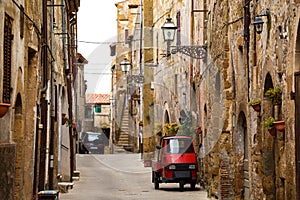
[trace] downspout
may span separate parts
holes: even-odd
[[[140,71],[140,75],[144,76],[142,60],[142,55],[143,51],[142,49],[143,43],[142,45],[143,37],[143,0],[140,0],[140,53],[139,57]],[[141,83],[139,88],[140,92],[140,117],[139,115],[140,121],[143,121],[143,87]],[[142,126],[139,126],[139,137],[141,138],[140,142],[141,140],[140,148],[141,156],[143,159],[143,150],[144,152],[143,145],[144,140],[143,135],[143,130]]]
[[[247,84],[248,102],[250,98],[249,96],[250,84],[249,60],[249,50],[250,34],[250,30],[249,25],[250,27],[250,1],[248,0],[244,0],[244,40],[245,48],[244,46],[245,52],[245,60],[247,72]]]
[[[62,40],[63,46],[63,52],[64,66],[65,72],[67,76],[67,90],[68,100],[69,108],[68,106],[69,119],[72,120],[73,120],[72,109],[72,105],[71,86],[71,78],[70,69],[68,65],[67,64],[66,37],[67,31],[66,33],[66,28],[65,11],[65,7],[64,0],[61,0],[61,5],[62,5],[61,9],[62,17],[62,30],[63,36]],[[70,181],[71,183],[73,178],[74,164],[74,156],[73,141],[72,126],[70,126],[69,129],[69,135],[70,155]]]
[[[40,91],[41,93],[41,97],[40,101],[41,105],[41,124],[43,125],[42,132],[37,134],[39,135],[37,136],[41,135],[40,141],[40,157],[38,181],[38,191],[44,190],[45,186],[45,170],[46,148],[46,144],[47,122],[47,103],[46,99],[47,81],[47,66],[47,34],[47,0],[43,0],[42,9],[43,26],[42,27],[42,48],[41,55],[42,59],[43,75],[43,87]]]
[[[55,138],[55,132],[54,128],[55,122],[55,97],[54,90],[55,92],[54,77],[54,60],[55,59],[51,58],[51,77],[50,75],[51,80],[50,84],[51,90],[51,105],[50,110],[51,108],[50,118],[51,122],[50,127],[50,137],[49,152],[50,156],[49,163],[49,175],[48,173],[49,179],[49,188],[50,190],[54,189],[54,184],[53,180],[54,176],[54,166]],[[51,53],[54,52],[54,40],[53,23],[54,21],[53,17],[54,13],[53,8],[54,2],[55,1],[51,0],[50,15],[50,31]]]

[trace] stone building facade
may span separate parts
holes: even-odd
[[[155,124],[169,122],[181,125],[183,117],[189,114],[192,118],[192,125],[198,128],[198,132],[194,134],[196,142],[202,143],[199,153],[199,161],[201,168],[201,179],[206,187],[210,196],[214,196],[221,199],[299,199],[300,190],[299,149],[299,90],[299,1],[275,0],[253,1],[205,0],[201,1],[191,0],[165,1],[157,0],[150,1],[144,0],[140,2],[143,11],[140,17],[143,23],[142,32],[139,38],[142,42],[142,60],[137,60],[134,56],[132,62],[141,62],[145,80],[142,93],[147,95],[143,96],[142,103],[143,107],[142,112],[143,120],[149,127],[143,127],[144,153],[148,155],[145,159],[153,158],[155,143]],[[169,15],[177,27],[175,39],[171,44],[172,48],[195,45],[202,46],[205,51],[205,57],[193,58],[179,52],[168,56],[166,50],[166,44],[163,40],[161,27]],[[263,126],[269,117],[279,120],[285,120],[285,130],[277,131],[274,137]],[[274,106],[265,94],[270,88],[280,88],[282,101]],[[254,99],[261,99],[261,108],[260,112],[255,111],[247,104]],[[263,30],[260,34],[255,31],[254,23],[258,16],[264,21]],[[119,56],[124,50],[118,48]],[[134,53],[129,48],[125,52]]]
[[[2,110],[4,105],[8,105],[8,110],[0,117],[0,156],[2,160],[0,167],[0,199],[36,199],[39,191],[47,189],[57,189],[57,174],[71,178],[72,174],[70,155],[72,151],[73,138],[73,130],[62,125],[62,114],[69,111],[68,116],[72,116],[72,87],[71,82],[73,77],[76,60],[76,15],[79,5],[79,1],[39,0],[1,0],[0,5],[0,60],[1,64],[0,71],[0,105]],[[62,136],[69,133],[72,137],[63,139]],[[67,39],[72,48],[67,47]],[[66,150],[61,149],[65,143]],[[62,160],[70,160],[63,164]]]
[[[204,148],[205,177],[211,194],[220,198],[252,199],[299,199],[299,184],[297,184],[297,148],[297,98],[292,97],[297,94],[297,42],[299,17],[296,11],[299,7],[299,2],[273,1],[262,1],[258,2],[246,1],[237,2],[227,1],[205,1],[196,6],[208,9],[204,19],[207,24],[204,24],[203,35],[207,45],[207,62],[200,66],[201,81],[199,85],[200,100],[199,104],[200,124],[203,130]],[[285,131],[277,131],[275,136],[270,135],[264,128],[264,123],[270,116],[285,121]],[[266,96],[267,89],[278,87],[282,90],[282,102],[278,105],[273,105]],[[256,16],[264,14],[269,11],[269,15],[261,17],[264,21],[264,28],[261,34],[255,32],[253,24]],[[252,99],[262,99],[261,111],[257,112],[247,105]]]

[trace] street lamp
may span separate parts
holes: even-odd
[[[186,46],[188,45],[181,46],[177,45],[172,47],[173,49],[170,51],[170,50],[171,46],[170,45],[173,40],[174,42],[175,32],[177,28],[173,22],[172,21],[172,17],[171,19],[169,15],[166,21],[161,28],[162,28],[163,33],[164,41],[167,42],[167,56],[170,56],[171,54],[170,52],[172,52],[174,54],[178,52],[182,53],[196,59],[202,59],[206,58],[206,45],[198,45]]]
[[[257,15],[255,18],[255,20],[253,24],[254,24],[255,31],[259,34],[261,34],[263,30],[263,26],[264,22],[261,17],[263,16],[267,16],[267,20],[269,18],[270,12],[268,8],[264,14]]]
[[[167,56],[168,56],[172,55],[170,53],[170,45],[172,41],[173,43],[175,36],[175,32],[177,28],[173,22],[172,21],[172,17],[171,19],[169,15],[166,21],[162,27],[161,28],[163,32],[164,41],[167,42]]]
[[[124,71],[126,75],[128,71],[129,72],[131,65],[131,63],[127,60],[126,56],[120,63],[121,69],[123,73]]]

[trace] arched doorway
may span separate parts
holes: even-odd
[[[276,159],[278,159],[278,153],[276,156],[276,150],[275,146],[276,138],[273,138],[268,132],[267,134],[267,130],[264,130],[265,132],[262,137],[262,144],[263,166],[263,183],[264,181],[263,188],[264,193],[267,197],[265,198],[274,199],[276,195],[276,174],[275,167],[276,169]],[[274,105],[267,99],[265,97],[263,101],[264,107],[262,119],[263,121],[267,120],[270,116],[274,117]],[[273,80],[271,74],[268,72],[265,77],[264,84],[264,89],[263,94],[265,94],[267,90],[271,89],[269,88],[274,88]],[[269,185],[274,185],[274,187],[269,187]]]
[[[166,109],[164,116],[164,123],[170,123],[169,114],[167,110]]]
[[[242,191],[242,195],[244,200],[246,200],[250,199],[249,182],[249,169],[248,146],[249,148],[248,138],[247,125],[246,118],[244,112],[240,112],[238,117],[237,128],[237,136],[236,140],[237,146],[236,153],[238,157],[242,163],[239,163],[240,169],[243,175],[241,181],[242,179],[242,187],[243,185]]]

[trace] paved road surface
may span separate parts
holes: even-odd
[[[67,193],[61,193],[59,199],[62,200],[128,200],[151,200],[155,199],[164,200],[184,200],[194,199],[201,200],[208,200],[206,192],[200,189],[199,185],[197,185],[195,190],[191,190],[187,184],[184,192],[180,192],[178,184],[160,184],[160,190],[155,190],[151,181],[151,168],[145,168],[140,158],[140,154],[106,154],[102,155],[84,154],[82,155],[77,155],[77,168],[81,173],[80,180],[75,182],[74,188]]]

